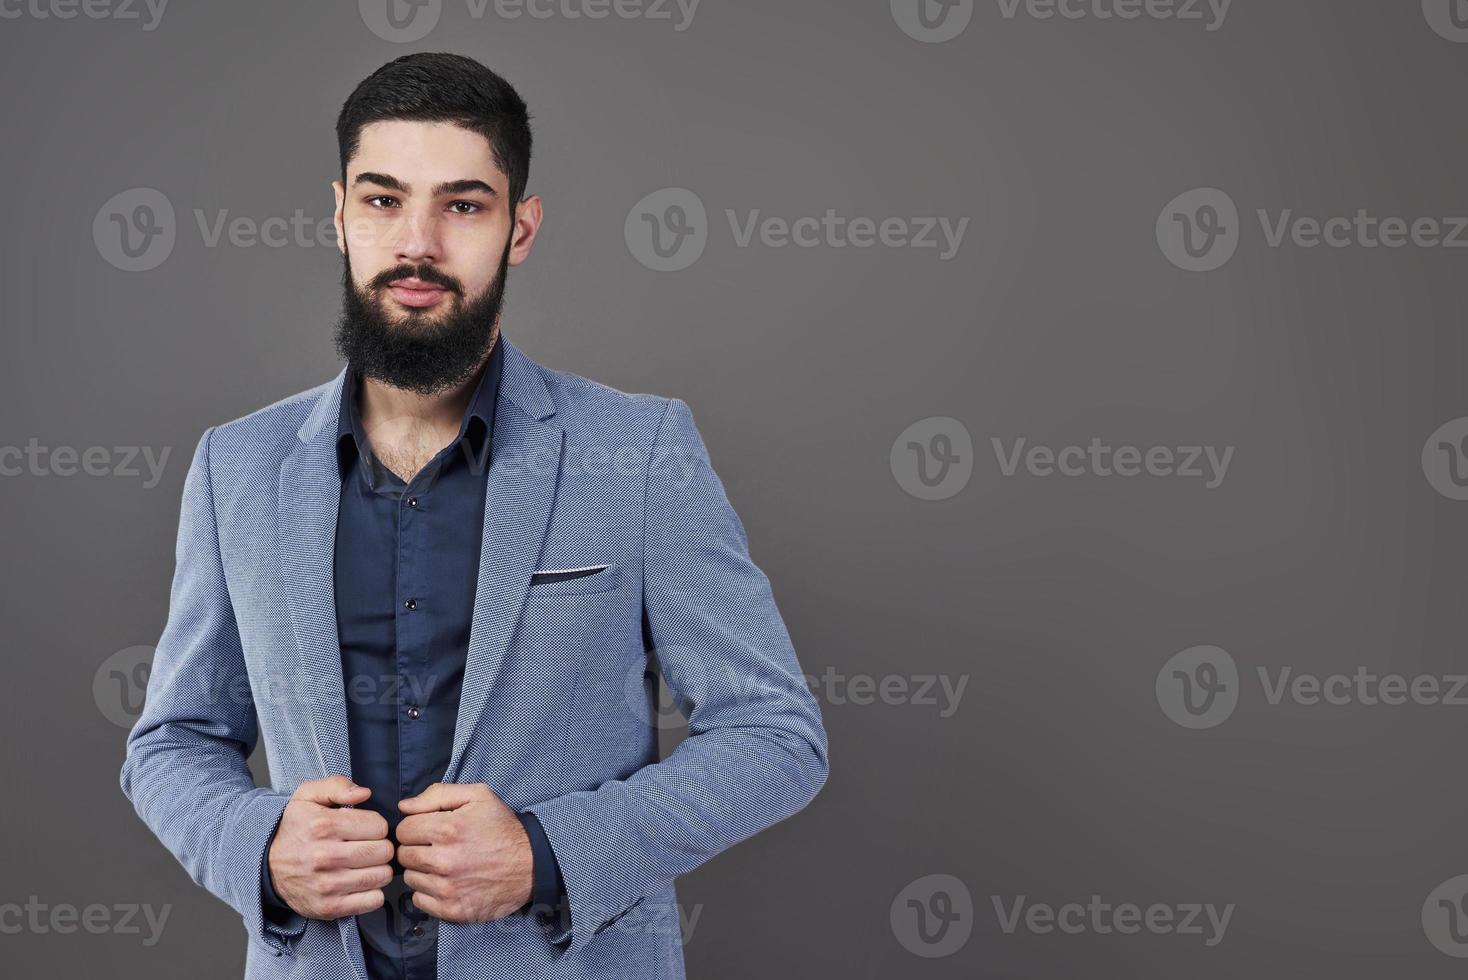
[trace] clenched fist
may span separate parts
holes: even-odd
[[[275,892],[291,909],[310,919],[330,919],[367,913],[384,904],[384,888],[392,879],[393,842],[387,839],[388,821],[373,811],[349,808],[369,799],[370,789],[356,785],[345,776],[337,775],[301,784],[288,803],[268,852],[267,866]]]
[[[444,920],[460,922],[492,921],[512,914],[531,900],[533,888],[533,858],[530,843],[519,817],[485,784],[434,784],[418,796],[398,802],[399,807],[406,815],[397,826],[397,859],[404,868],[404,883],[414,891],[413,903],[422,911]]]

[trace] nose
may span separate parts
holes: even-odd
[[[403,224],[396,254],[397,261],[406,264],[415,264],[437,262],[441,257],[441,244],[439,240],[439,226],[435,216],[422,210],[405,210]]]

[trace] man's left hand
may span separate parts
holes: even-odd
[[[404,884],[414,891],[413,904],[427,914],[443,920],[459,922],[491,921],[513,914],[531,900],[533,882],[533,859],[530,843],[519,817],[484,784],[434,784],[418,796],[400,801],[399,808],[407,815],[397,826],[397,859],[404,868]]]

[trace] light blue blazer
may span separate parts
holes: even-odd
[[[745,530],[729,502],[685,401],[621,391],[536,363],[501,335],[505,349],[483,526],[464,531],[483,535],[475,607],[451,758],[443,782],[487,784],[510,808],[535,812],[559,858],[570,910],[569,930],[520,914],[488,923],[439,923],[438,975],[443,978],[683,978],[674,879],[809,804],[828,777],[827,735],[765,576],[750,558]],[[261,917],[261,876],[266,844],[291,794],[304,781],[351,772],[333,592],[334,538],[340,488],[333,438],[346,369],[333,380],[203,432],[185,481],[168,618],[156,650],[144,711],[129,735],[120,786],[139,814],[195,881],[241,914],[248,935],[245,977],[367,980],[356,917],[305,921],[300,935],[282,935]],[[689,737],[660,762],[653,698],[659,668],[689,726]],[[264,739],[272,785],[257,787],[246,762],[260,735]],[[531,581],[535,572],[601,566],[598,574]]]

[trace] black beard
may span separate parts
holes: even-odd
[[[356,373],[424,396],[458,386],[471,376],[493,343],[504,297],[510,245],[508,241],[496,277],[480,297],[465,303],[460,282],[432,266],[400,265],[381,272],[359,290],[352,279],[349,256],[344,256],[342,309],[335,332],[336,349]],[[412,276],[444,287],[453,295],[446,301],[454,305],[447,313],[411,311],[394,319],[385,313],[387,285],[396,280]]]

